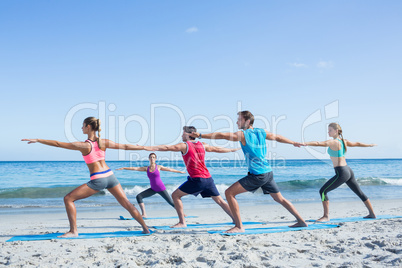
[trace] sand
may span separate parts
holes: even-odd
[[[402,267],[402,219],[395,219],[342,223],[340,227],[335,229],[311,230],[269,234],[226,236],[215,234],[208,234],[206,228],[174,230],[157,230],[150,236],[136,237],[66,240],[57,240],[4,242],[13,236],[65,232],[69,229],[65,212],[59,210],[50,212],[45,209],[35,210],[29,213],[17,211],[11,214],[0,211],[0,266],[13,267],[128,267],[146,266],[159,267],[327,267]],[[111,209],[94,208],[90,211],[78,208],[78,224],[80,232],[109,232],[131,230],[141,230],[137,222],[117,220],[120,215],[129,216],[123,208]],[[240,205],[243,221],[263,221],[267,224],[245,227],[250,228],[280,226],[293,224],[294,220],[290,214],[279,205],[244,206]],[[215,205],[208,208],[185,210],[187,214],[199,217],[188,219],[188,223],[212,223],[227,222],[231,220]],[[331,218],[363,216],[367,214],[362,202],[331,202]],[[389,214],[402,215],[402,200],[371,200],[377,215]],[[321,216],[322,210],[320,203],[295,203],[296,207],[305,219],[315,219]],[[146,220],[148,226],[161,225],[172,225],[178,221],[174,219]],[[174,210],[148,210],[148,216],[174,216]]]

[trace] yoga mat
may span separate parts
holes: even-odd
[[[232,235],[243,235],[258,234],[275,233],[293,231],[307,230],[324,229],[335,228],[340,227],[339,225],[325,224],[320,224],[318,225],[310,225],[307,227],[299,227],[291,228],[287,226],[271,227],[263,228],[259,228],[245,229],[245,233],[223,233],[226,231],[209,231],[207,232],[211,234]]]
[[[93,233],[80,233],[78,237],[64,238],[59,238],[58,236],[62,235],[64,233],[53,233],[41,235],[31,235],[19,236],[15,236],[6,241],[7,242],[18,241],[33,241],[40,240],[63,239],[91,239],[98,238],[121,237],[143,236],[147,236],[150,235],[152,232],[150,229],[150,234],[144,234],[140,233],[143,231],[121,231],[115,232]]]
[[[231,222],[227,222],[229,223],[224,223],[206,224],[187,224],[187,227],[181,228],[170,228],[170,226],[152,226],[153,228],[163,230],[185,229],[200,228],[212,228],[229,226],[233,226],[235,224]],[[264,224],[264,222],[243,222],[243,225],[249,225]]]
[[[178,219],[178,216],[173,216],[171,217],[150,217],[142,218],[145,220],[163,219]],[[136,220],[133,218],[125,218],[124,216],[120,216],[119,219],[122,220]],[[184,218],[198,218],[198,216],[187,216]]]
[[[316,222],[316,220],[307,220],[307,222],[324,223],[337,223],[350,222],[365,221],[376,220],[387,219],[398,218],[402,218],[402,216],[386,215],[378,215],[377,218],[373,218],[355,217],[338,218],[330,219],[329,221],[323,222]]]

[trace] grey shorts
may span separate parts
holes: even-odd
[[[99,191],[106,189],[112,188],[119,184],[119,182],[113,173],[112,175],[108,176],[109,177],[95,179],[91,180],[87,183],[87,186],[94,190]]]
[[[248,175],[238,181],[246,191],[255,192],[258,188],[262,188],[264,194],[277,193],[279,193],[279,189],[276,183],[273,178],[273,173],[272,171],[270,172],[256,175],[254,174],[248,173]]]

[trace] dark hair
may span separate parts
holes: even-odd
[[[100,148],[102,147],[102,143],[100,137],[101,126],[100,128],[101,123],[100,120],[95,118],[96,117],[87,117],[84,121],[83,123],[87,126],[90,125],[93,131],[98,131],[98,147]]]
[[[250,120],[250,125],[253,125],[254,121],[254,117],[252,113],[249,111],[241,111],[236,114],[243,116],[241,117],[245,119],[245,121]]]
[[[192,134],[190,133],[194,132],[197,132],[197,129],[193,126],[184,126],[183,129],[184,132]],[[190,136],[190,138],[189,136],[190,140],[194,140],[196,139]]]
[[[157,158],[156,154],[154,153],[150,153],[148,158],[152,157],[151,156],[151,155],[155,155],[155,158]]]

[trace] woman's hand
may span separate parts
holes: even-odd
[[[306,146],[306,143],[303,143],[295,142],[294,141],[293,146],[296,147],[300,148],[302,146]]]
[[[23,139],[20,141],[28,141],[28,144],[35,143],[37,143],[39,139]]]

